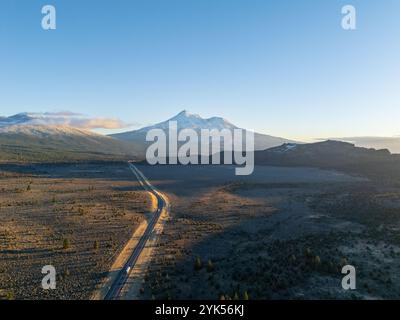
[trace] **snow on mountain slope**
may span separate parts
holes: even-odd
[[[133,141],[140,145],[144,149],[147,144],[145,138],[147,132],[152,129],[161,129],[168,133],[169,121],[176,121],[177,123],[178,130],[187,129],[193,129],[199,132],[202,129],[216,129],[220,130],[225,129],[231,130],[240,128],[220,117],[214,117],[206,119],[196,114],[192,114],[185,110],[168,120],[157,124],[133,131],[110,135],[113,137],[120,140],[129,141]],[[293,141],[278,137],[255,133],[255,150],[263,150],[272,147],[278,146],[284,143],[290,143],[295,141]]]
[[[0,117],[0,128],[15,125],[31,125],[54,126],[67,126],[89,130],[94,129],[120,129],[129,126],[128,124],[116,118],[91,117],[84,114],[65,111],[61,111],[59,112],[51,112],[21,113],[8,117]]]
[[[15,125],[22,124],[26,124],[34,120],[34,118],[27,113],[21,113],[8,117],[0,117],[0,128]]]
[[[81,129],[65,126],[56,126],[32,125],[30,120],[26,121],[19,121],[23,117],[19,117],[7,122],[13,125],[7,125],[3,124],[0,128],[0,161],[46,161],[89,160],[100,160],[133,158],[136,156],[135,145],[132,143],[121,141],[105,136]]]
[[[172,121],[177,121],[178,130],[189,128],[195,130],[206,129],[220,129],[218,130],[227,129],[233,129],[238,128],[226,120],[222,118],[218,117],[214,117],[207,119],[205,119],[196,114],[192,114],[185,110],[168,120],[157,124],[134,131],[135,132],[147,132],[147,131],[155,128],[159,129],[168,130],[169,122]]]
[[[91,137],[95,137],[102,136],[89,131],[71,127],[65,126],[54,126],[36,125],[14,124],[12,125],[0,127],[0,133],[15,134],[21,134],[35,136],[39,138],[43,138],[54,135],[70,135]]]
[[[108,136],[101,135],[75,127],[57,124],[51,125],[57,118],[48,118],[45,113],[21,113],[8,117],[0,117],[0,151],[4,154],[0,155],[0,161],[6,154],[31,159],[33,154],[35,158],[60,158],[67,153],[74,156],[81,155],[88,155],[88,158],[93,158],[100,159],[106,155],[130,156],[138,158],[143,158],[150,143],[145,141],[147,132],[152,129],[163,129],[168,134],[169,121],[177,121],[178,130],[190,128],[198,132],[202,129],[233,130],[239,128],[225,119],[218,117],[213,117],[206,119],[186,111],[182,111],[171,119],[154,125],[137,130]],[[286,139],[255,133],[255,150],[262,150],[292,142]]]

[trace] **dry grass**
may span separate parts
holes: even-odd
[[[164,179],[151,181],[163,191],[167,191],[172,204],[172,217],[165,227],[152,262],[148,268],[142,292],[142,298],[147,299],[364,299],[391,299],[400,297],[400,243],[398,233],[400,222],[399,207],[399,190],[395,187],[388,188],[375,182],[324,182],[313,183],[297,181],[289,183],[285,176],[282,183],[277,179],[273,182],[251,181],[253,177],[235,182],[227,182],[227,178],[220,179],[217,170],[200,172],[187,178],[188,173],[184,170],[166,168],[164,173],[159,168],[155,177]],[[357,267],[357,291],[344,291],[341,286],[342,275],[341,268],[349,263]],[[141,170],[151,178],[152,172],[145,167]],[[207,181],[203,178],[212,176]]]
[[[28,174],[8,173],[0,175],[0,292],[5,296],[18,299],[84,299],[89,297],[95,286],[108,270],[117,254],[142,220],[146,211],[150,208],[151,200],[146,193],[138,188],[134,178],[118,181],[93,176],[89,178],[65,177],[57,177]],[[53,265],[57,271],[57,290],[44,291],[41,286],[42,275],[41,270],[44,265]],[[125,170],[122,164],[118,170]],[[114,166],[111,170],[117,170]]]

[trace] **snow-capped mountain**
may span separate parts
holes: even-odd
[[[74,123],[78,125],[87,124],[89,119],[75,118],[71,121],[71,114],[31,113],[21,113],[8,117],[0,117],[0,161],[10,159],[24,159],[28,160],[37,159],[61,160],[94,158],[99,159],[118,157],[144,158],[148,146],[151,142],[146,142],[146,133],[152,129],[163,129],[168,135],[169,121],[176,121],[178,130],[187,129],[195,129],[198,133],[202,129],[215,129],[219,130],[226,129],[230,130],[239,129],[237,126],[220,117],[213,117],[206,119],[186,111],[182,111],[172,118],[160,123],[134,131],[105,136],[74,126]],[[293,142],[289,140],[277,137],[255,133],[255,150],[261,150]]]
[[[239,129],[239,127],[220,117],[204,118],[196,114],[189,113],[189,112],[185,110],[168,120],[160,123],[137,130],[111,135],[114,138],[125,141],[133,141],[138,145],[142,145],[142,151],[144,150],[147,144],[145,138],[148,131],[152,129],[163,129],[167,134],[170,121],[176,121],[178,130],[187,129],[193,129],[199,132],[202,129],[216,129],[220,130],[225,129],[231,130],[235,129]],[[294,143],[295,141],[263,134],[255,133],[255,150],[262,150],[281,145],[285,143]]]
[[[69,136],[67,135],[76,136],[83,136],[88,138],[100,136],[90,131],[80,129],[67,126],[43,125],[35,125],[29,124],[31,122],[27,122],[28,124],[22,123],[5,126],[4,125],[0,127],[0,134],[17,135],[28,135],[33,137],[42,138],[48,138],[52,136],[63,136],[61,135]]]
[[[30,116],[30,114],[28,113],[21,113],[8,117],[0,117],[0,128],[1,128],[9,126],[23,124],[27,124],[34,121],[34,117]]]
[[[239,127],[237,127],[226,120],[220,117],[214,117],[205,119],[196,114],[193,114],[185,110],[184,110],[172,118],[160,123],[147,127],[134,131],[132,132],[146,132],[152,129],[159,129],[168,130],[170,120],[171,121],[177,121],[178,130],[186,129],[188,128],[196,130],[207,129],[220,129],[218,130],[227,129],[235,129]]]
[[[0,117],[0,128],[15,125],[37,125],[46,126],[50,125],[59,126],[66,126],[88,130],[95,129],[119,129],[130,126],[119,119],[111,118],[91,117],[80,113],[75,113],[67,111],[61,111],[59,112],[51,112],[21,113],[8,117]]]
[[[41,161],[45,160],[54,161],[78,160],[93,159],[103,160],[108,159],[131,158],[136,156],[134,144],[118,140],[86,130],[63,125],[45,125],[42,123],[47,123],[46,119],[35,117],[35,114],[21,113],[10,117],[0,117],[0,161]]]

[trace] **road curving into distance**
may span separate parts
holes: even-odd
[[[120,298],[121,292],[129,277],[136,263],[152,233],[162,213],[165,211],[169,212],[169,204],[167,198],[153,186],[149,182],[139,169],[133,164],[130,161],[128,164],[131,170],[135,175],[141,186],[147,191],[153,194],[157,200],[157,208],[150,220],[146,229],[123,268],[119,272],[114,282],[113,282],[104,298],[106,300],[116,300]]]

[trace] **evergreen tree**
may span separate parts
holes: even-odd
[[[195,267],[194,265],[195,270],[200,270],[202,267],[202,262],[200,257],[197,257],[195,261]]]
[[[212,272],[214,270],[214,266],[211,260],[208,260],[207,268],[207,272]]]

